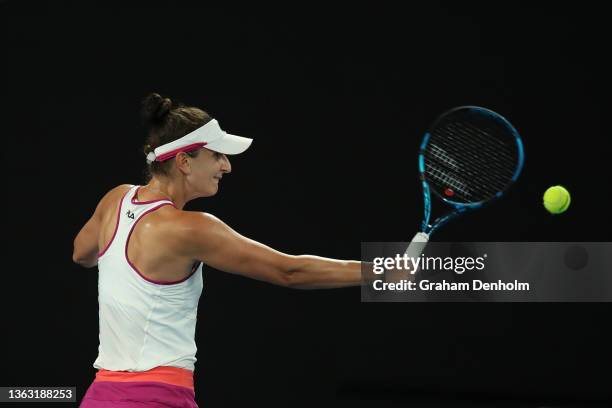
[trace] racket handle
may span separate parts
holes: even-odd
[[[414,237],[405,252],[405,255],[414,259],[418,258],[423,252],[429,240],[429,235],[423,232],[418,232]],[[414,271],[413,274],[418,271]]]

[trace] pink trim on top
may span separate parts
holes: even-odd
[[[129,241],[133,231],[138,222],[145,216],[150,213],[164,206],[169,205],[174,205],[171,203],[163,203],[163,204],[148,210],[139,217],[133,224],[128,235],[125,246],[125,257],[127,262],[138,275],[143,279],[151,283],[162,285],[172,285],[181,283],[189,279],[196,272],[197,268],[193,269],[191,273],[186,277],[180,280],[174,281],[158,281],[148,278],[141,273],[138,269],[129,259],[128,255],[128,251]]]
[[[121,212],[122,204],[126,196],[133,187],[132,185],[124,194],[123,194],[118,206],[116,224],[115,222],[115,227],[111,240],[110,240],[102,251],[98,253],[98,258],[105,254],[108,249],[113,241],[117,233],[120,220],[120,216]]]
[[[161,162],[168,160],[176,156],[180,152],[185,152],[185,153],[199,149],[203,147],[208,144],[205,142],[200,142],[192,144],[179,148],[175,149],[166,153],[162,154],[155,159],[156,161]]]
[[[151,204],[152,203],[164,201],[170,203],[174,204],[171,200],[167,199],[159,199],[148,201],[137,201],[137,198],[138,192],[142,187],[143,186],[138,186],[131,200],[131,203],[137,205]]]

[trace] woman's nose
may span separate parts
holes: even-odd
[[[221,170],[225,173],[231,173],[231,164],[229,160],[225,154],[224,153],[221,168]]]

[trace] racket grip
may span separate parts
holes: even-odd
[[[413,238],[411,242],[405,252],[405,255],[414,259],[418,258],[423,252],[429,240],[429,235],[423,232],[418,232]],[[417,272],[416,269],[413,273],[413,274]]]

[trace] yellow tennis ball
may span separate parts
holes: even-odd
[[[568,208],[571,201],[571,197],[569,192],[562,186],[558,185],[548,188],[545,192],[543,198],[543,203],[546,210],[553,214],[559,214],[565,212]]]

